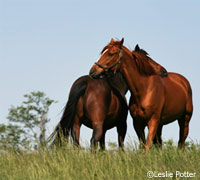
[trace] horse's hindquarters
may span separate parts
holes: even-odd
[[[169,73],[168,77],[163,78],[163,82],[165,89],[165,101],[162,114],[161,117],[161,123],[163,124],[167,124],[183,117],[188,111],[192,111],[192,101],[192,97],[191,88],[189,82],[182,76],[178,74],[174,73]]]

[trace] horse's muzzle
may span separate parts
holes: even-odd
[[[94,78],[99,78],[101,76],[101,72],[99,72],[95,69],[91,69],[89,73],[90,76]]]

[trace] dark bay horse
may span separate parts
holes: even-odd
[[[65,108],[61,119],[55,130],[52,134],[49,139],[55,138],[53,143],[61,143],[61,133],[67,138],[71,134],[73,140],[75,144],[79,146],[80,127],[83,124],[88,127],[93,129],[93,132],[91,140],[91,146],[96,147],[98,142],[100,142],[100,146],[103,150],[105,147],[105,135],[107,130],[112,128],[116,126],[118,134],[118,142],[120,147],[123,147],[124,140],[126,133],[127,127],[126,118],[127,120],[128,106],[126,100],[125,95],[128,89],[127,86],[120,73],[116,73],[115,76],[111,75],[107,75],[100,79],[94,79],[89,76],[83,76],[76,80],[72,86],[69,95],[68,101]]]
[[[151,146],[156,137],[160,143],[161,141],[162,126],[177,120],[180,128],[179,141],[179,146],[184,150],[185,139],[187,138],[189,130],[189,123],[193,112],[192,91],[188,80],[180,74],[170,72],[167,77],[160,77],[148,60],[150,58],[143,53],[131,53],[123,44],[124,38],[120,41],[115,41],[112,39],[110,43],[103,49],[103,52],[97,63],[91,68],[90,73],[91,76],[96,77],[108,70],[114,72],[119,70],[122,74],[127,83],[128,87],[131,92],[131,96],[129,106],[130,112],[133,119],[134,127],[139,139],[145,143],[145,148],[149,149]],[[147,142],[145,142],[145,138],[144,129],[147,125],[149,130],[148,133]]]

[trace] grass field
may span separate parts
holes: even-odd
[[[171,144],[167,144],[161,149],[154,148],[146,152],[134,148],[128,147],[123,152],[115,148],[102,152],[92,153],[89,148],[83,148],[79,149],[72,147],[61,148],[50,151],[44,150],[19,153],[9,150],[0,152],[0,180],[111,180],[140,180],[149,179],[146,175],[155,176],[151,179],[181,179],[200,180],[200,145],[193,145],[184,152],[181,151]],[[194,176],[192,177],[186,177],[188,176]]]

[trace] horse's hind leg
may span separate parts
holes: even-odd
[[[188,100],[186,104],[186,110],[182,117],[183,118],[178,119],[179,127],[180,127],[179,140],[178,145],[180,149],[181,147],[183,151],[184,150],[185,142],[186,139],[188,135],[189,131],[189,123],[192,116],[193,111],[192,94],[190,87],[189,86],[189,90],[187,91],[191,92],[189,94]]]
[[[71,133],[73,140],[74,145],[79,146],[79,142],[80,132],[80,128],[81,126],[79,118],[78,119],[77,115],[75,115],[74,122]]]
[[[104,131],[102,136],[100,140],[100,148],[103,150],[105,150],[105,133],[107,132]]]
[[[91,140],[91,147],[97,148],[95,147],[97,147],[97,143],[99,142],[102,137],[103,133],[103,125],[102,124],[98,124],[99,125],[95,125],[93,128],[93,132]]]
[[[159,125],[161,126],[158,126],[157,132],[155,137],[153,141],[153,144],[157,146],[158,147],[162,147],[162,140],[161,136],[162,132],[162,127],[164,126]]]
[[[185,142],[186,139],[188,135],[189,129],[189,122],[191,118],[191,115],[190,114],[186,114],[185,116],[184,114],[184,117],[178,120],[179,128],[180,126],[179,140],[178,145],[180,149],[181,147],[183,151],[184,150]]]

